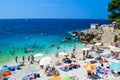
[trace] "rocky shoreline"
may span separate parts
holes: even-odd
[[[97,42],[101,42],[101,38],[102,38],[103,31],[102,31],[99,29],[88,29],[90,30],[78,31],[80,30],[72,31],[71,34],[74,35],[76,38],[77,36],[78,41],[83,42],[81,43],[93,44]]]
[[[77,30],[70,32],[72,36],[73,35],[75,37],[77,37],[78,41],[83,42],[81,43],[89,44],[102,43],[106,45],[107,46],[112,45],[110,44],[116,43],[116,42],[120,44],[120,30],[115,28],[115,26],[111,26],[114,24],[104,24],[100,26],[99,27],[98,29],[94,29],[82,30],[84,31]]]

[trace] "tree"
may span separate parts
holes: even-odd
[[[120,0],[112,0],[108,5],[108,10],[110,13],[108,16],[108,20],[111,21],[115,21],[120,22]]]

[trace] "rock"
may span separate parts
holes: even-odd
[[[67,40],[71,40],[71,37],[66,37],[65,39]]]
[[[61,41],[63,42],[73,39],[70,37],[66,37]]]
[[[76,31],[71,32],[73,35],[78,36],[78,32]]]

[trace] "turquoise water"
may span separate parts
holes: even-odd
[[[28,57],[27,56],[36,54],[37,53],[43,53],[44,55],[43,57],[48,55],[52,55],[56,53],[58,51],[65,51],[67,52],[72,51],[74,45],[76,45],[77,48],[81,48],[83,46],[82,43],[78,42],[77,39],[70,34],[68,33],[71,31],[79,29],[82,30],[89,29],[90,24],[93,23],[97,23],[101,24],[106,23],[110,23],[106,20],[91,20],[85,19],[87,20],[77,19],[26,19],[4,19],[6,20],[2,19],[4,20],[0,20],[0,64],[4,64],[4,63],[12,61],[16,55],[19,57],[20,60],[22,56]],[[66,37],[71,37],[72,39],[72,40],[64,42],[61,41]],[[34,49],[34,51],[26,53],[24,53],[24,50],[30,48]],[[52,44],[56,45],[54,47],[50,47],[51,43]],[[57,50],[56,46],[60,46],[60,48],[61,49]]]

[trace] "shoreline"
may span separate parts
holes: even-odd
[[[37,53],[43,53],[43,56],[39,57],[42,58],[46,56],[51,56],[55,55],[57,51],[60,52],[64,51],[65,50],[67,52],[69,52],[73,49],[69,46],[72,45],[73,48],[74,43],[69,43],[71,44],[64,43],[67,44],[64,50],[64,47],[61,47],[60,50],[57,50],[55,47],[51,50],[52,49],[48,50],[47,51],[48,54],[45,53],[45,51],[40,51],[28,53],[27,54],[23,53],[18,53],[18,57],[19,55],[18,59],[21,63],[22,61],[22,56],[26,56],[25,57],[27,61],[27,57],[33,55]],[[16,55],[11,56],[10,54],[10,56],[13,58],[9,60],[11,61],[6,61],[3,63],[1,63],[0,67],[3,67],[3,65],[12,65],[14,61],[14,64],[16,64],[15,61],[15,59],[14,59]],[[82,49],[83,45],[83,44],[79,42],[76,42],[76,46],[81,47]],[[9,58],[9,56],[8,57],[4,56],[5,58]],[[60,45],[63,46],[64,46],[64,44]]]

